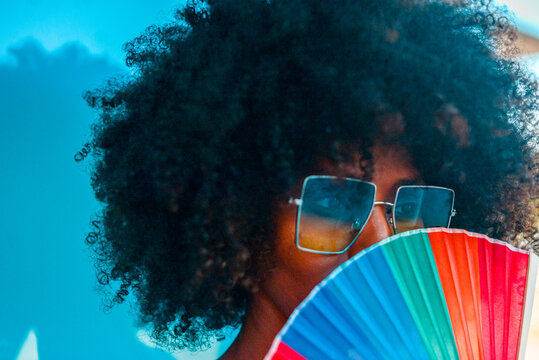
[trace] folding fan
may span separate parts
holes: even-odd
[[[339,267],[316,287],[294,312],[274,341],[265,359],[437,359],[523,359],[539,261],[536,255],[482,235],[456,229],[432,228],[415,230],[393,236],[364,250]]]

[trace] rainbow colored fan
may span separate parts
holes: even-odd
[[[265,359],[356,359],[523,359],[530,321],[538,262],[538,257],[532,253],[515,248],[504,242],[462,230],[441,228],[413,230],[393,236],[364,250],[339,267],[315,288],[293,313],[274,341]]]

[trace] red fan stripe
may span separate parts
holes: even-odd
[[[523,308],[526,282],[528,259],[528,254],[512,250],[503,244],[491,242],[482,238],[478,240],[479,250],[479,263],[481,278],[481,307],[484,351],[486,359],[517,359],[521,322],[520,320]]]
[[[308,360],[302,356],[293,349],[283,342],[281,341],[278,346],[277,349],[271,358],[273,360]]]

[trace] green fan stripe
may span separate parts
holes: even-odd
[[[420,232],[407,235],[408,240],[404,241],[401,237],[385,244],[382,248],[416,325],[430,358],[435,360],[444,359],[459,359],[448,310],[429,240],[428,233]]]

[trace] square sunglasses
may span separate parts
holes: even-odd
[[[393,228],[395,234],[414,229],[432,227],[449,227],[451,218],[457,214],[453,207],[455,195],[454,190],[444,187],[416,185],[405,185],[398,188],[395,198],[394,203],[375,201],[376,191],[376,185],[371,182],[350,178],[320,175],[311,175],[304,180],[300,199],[291,198],[288,202],[298,206],[296,222],[295,239],[296,246],[303,251],[324,254],[337,254],[345,252],[353,245],[367,223],[376,205],[384,205],[392,209],[390,217],[385,218]]]

